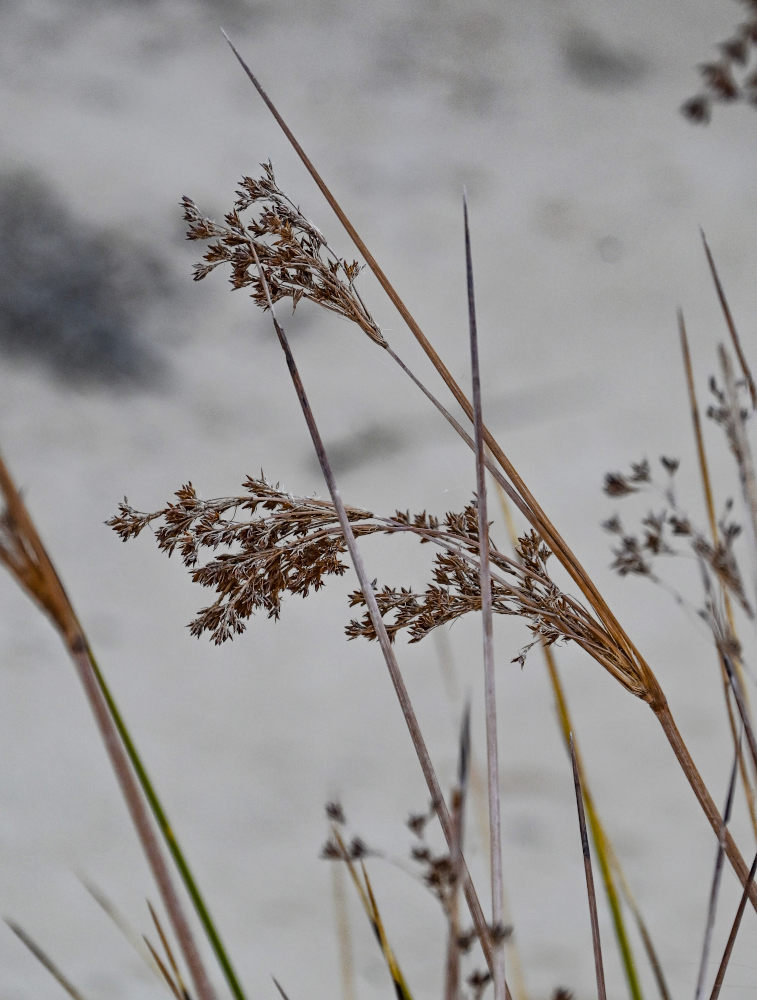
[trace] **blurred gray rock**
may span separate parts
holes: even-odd
[[[31,174],[18,172],[0,177],[0,237],[3,249],[3,280],[0,286],[0,351],[8,357],[26,360],[47,368],[54,377],[71,383],[141,385],[154,384],[163,370],[160,360],[139,330],[150,306],[168,294],[170,285],[168,269],[150,250],[125,236],[89,226],[70,213],[46,184]]]

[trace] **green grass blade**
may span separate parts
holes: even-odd
[[[169,821],[109,688],[92,652],[88,647],[87,651],[100,689],[109,711],[165,843],[174,861],[213,951],[235,1000],[247,1000],[222,940]]]

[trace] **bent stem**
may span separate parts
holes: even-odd
[[[675,754],[694,793],[713,829],[717,838],[723,837],[723,848],[743,888],[749,886],[749,899],[757,911],[757,885],[749,880],[749,870],[730,832],[724,828],[724,822],[696,766],[680,733],[666,702],[655,710],[656,716]]]
[[[77,672],[147,860],[156,882],[189,970],[199,1000],[215,1000],[215,996],[165,861],[146,806],[100,683],[102,676],[98,671],[84,631],[54,566],[7,468],[0,457],[0,494],[4,498],[6,507],[0,522],[0,559],[22,588],[50,619],[60,636]]]

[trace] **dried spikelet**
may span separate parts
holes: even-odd
[[[379,345],[387,346],[379,327],[368,312],[354,285],[362,266],[356,261],[349,262],[334,254],[323,235],[277,186],[271,162],[261,164],[263,172],[259,178],[243,177],[233,208],[220,224],[202,214],[195,203],[185,195],[181,202],[187,224],[187,240],[211,241],[202,261],[194,266],[194,280],[201,280],[222,264],[231,268],[231,284],[234,289],[251,287],[253,300],[265,311],[268,307],[266,292],[256,264],[256,256],[262,267],[272,303],[290,297],[294,309],[304,297],[354,322]],[[241,216],[252,209],[255,213],[245,221]]]
[[[631,575],[645,576],[654,582],[661,582],[654,568],[659,557],[693,555],[701,565],[706,588],[711,577],[716,579],[733,597],[751,618],[754,614],[746,595],[734,545],[741,532],[741,526],[732,519],[733,502],[729,499],[718,522],[719,535],[716,544],[711,541],[707,532],[694,526],[689,517],[679,506],[674,485],[674,478],[679,461],[663,456],[660,462],[669,478],[664,485],[653,480],[647,462],[632,465],[630,474],[626,476],[619,473],[608,474],[605,480],[605,492],[616,499],[642,489],[663,495],[665,505],[661,510],[647,512],[641,519],[639,532],[628,532],[617,514],[603,523],[603,528],[619,540],[612,550],[614,560],[611,567],[622,576]],[[698,612],[709,621],[711,617],[706,604]],[[721,422],[728,424],[724,415]]]
[[[744,462],[743,446],[743,429],[750,417],[750,409],[745,405],[731,405],[725,390],[720,387],[716,378],[712,376],[709,381],[709,389],[714,401],[707,409],[707,417],[720,427],[725,433],[728,445],[739,468]],[[745,381],[741,380],[735,383],[736,391],[744,398],[747,394],[747,387]]]
[[[194,636],[209,631],[217,645],[244,631],[248,618],[257,611],[265,611],[269,617],[278,618],[284,592],[306,596],[311,589],[319,590],[326,575],[342,575],[347,568],[341,557],[346,551],[335,510],[329,503],[313,498],[293,497],[266,481],[261,472],[260,478],[247,478],[244,496],[206,500],[199,498],[191,482],[176,491],[177,502],[150,514],[135,511],[125,500],[108,523],[125,542],[156,522],[155,535],[159,548],[170,556],[177,551],[194,581],[215,591],[219,596],[213,604],[201,610],[189,628]],[[372,513],[364,510],[347,509],[356,534],[368,534],[381,529],[371,523]],[[201,564],[202,556],[220,549],[227,550]],[[251,515],[247,520],[239,517],[244,511]]]
[[[303,595],[321,588],[327,575],[342,575],[347,568],[342,558],[347,550],[334,507],[324,500],[294,496],[267,482],[262,475],[244,482],[245,495],[202,501],[190,482],[176,492],[176,502],[150,514],[137,511],[124,501],[109,523],[124,541],[136,536],[148,525],[153,526],[158,547],[169,555],[178,552],[193,580],[218,594],[215,603],[201,610],[189,627],[194,636],[208,631],[217,644],[243,632],[249,617],[260,610],[277,619],[285,593]],[[409,533],[422,543],[433,543],[438,549],[433,558],[432,580],[422,594],[405,587],[377,586],[374,593],[390,639],[405,630],[411,643],[420,641],[434,629],[481,608],[477,506],[475,500],[459,512],[447,512],[442,520],[425,512],[396,511],[392,517],[380,517],[362,508],[346,508],[355,535]],[[523,618],[534,638],[513,659],[523,665],[528,652],[535,643],[577,642],[638,697],[646,695],[645,679],[627,652],[581,603],[563,592],[552,580],[546,566],[551,553],[533,529],[521,538],[515,560],[490,545],[493,611]],[[368,612],[359,620],[350,621],[346,629],[348,637],[377,638]],[[361,591],[350,594],[350,607],[365,607],[365,597]]]
[[[694,123],[706,123],[710,120],[713,104],[718,103],[731,103],[739,101],[753,106],[757,106],[757,73],[747,71],[757,42],[757,5],[747,2],[748,15],[747,20],[737,26],[729,37],[717,44],[718,58],[699,65],[699,72],[704,84],[704,91],[686,100],[681,107],[682,114]]]
[[[0,459],[0,562],[27,594],[49,617],[70,649],[80,649],[84,642],[81,628],[69,599],[42,543],[20,495],[1,457]]]

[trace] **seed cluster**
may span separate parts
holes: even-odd
[[[703,85],[703,90],[686,101],[680,109],[686,118],[696,123],[706,123],[710,120],[714,104],[742,102],[757,108],[757,71],[752,64],[754,51],[757,46],[757,0],[739,0],[748,12],[746,20],[737,26],[728,38],[717,45],[718,57],[699,65],[699,71]]]
[[[193,200],[184,195],[181,204],[188,227],[187,240],[211,241],[200,263],[194,266],[194,280],[200,281],[222,264],[231,268],[231,284],[234,289],[251,288],[253,301],[264,310],[268,308],[268,300],[258,267],[259,261],[273,303],[290,297],[294,309],[303,297],[356,323],[373,340],[382,346],[386,345],[383,335],[362,301],[354,283],[361,269],[357,261],[348,262],[333,252],[320,231],[278,187],[271,162],[261,164],[263,172],[259,178],[242,177],[233,208],[220,224],[202,214]],[[244,221],[242,215],[252,209],[252,217]]]

